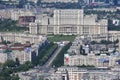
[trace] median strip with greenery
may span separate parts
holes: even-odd
[[[58,47],[57,44],[51,43],[50,43],[43,49],[41,49],[43,50],[39,53],[37,59],[38,57],[38,64],[40,65],[44,65],[47,60],[49,59],[52,54],[57,48]]]
[[[73,43],[68,43],[67,45],[63,47],[63,48],[57,56],[52,63],[52,66],[59,67],[64,65],[64,55],[70,47],[72,44]]]

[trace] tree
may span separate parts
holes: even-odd
[[[44,80],[42,76],[40,76],[39,80]],[[47,80],[47,79],[46,78],[46,80]]]
[[[1,38],[2,44],[4,40],[2,35]]]
[[[19,80],[20,79],[18,75],[17,73],[17,75],[13,74],[11,77],[11,80]]]
[[[26,0],[20,0],[19,3],[18,7],[21,8],[23,8],[26,3],[28,3],[28,1]]]
[[[1,64],[0,62],[0,68],[4,67],[3,66],[2,62]]]
[[[112,42],[112,41],[107,40],[109,41],[105,40],[101,40],[100,43],[102,44],[106,44],[104,45],[109,44],[113,43]]]
[[[26,61],[28,62],[25,62],[25,66],[26,65],[30,68],[34,67],[33,66],[33,65],[30,61]]]
[[[21,31],[28,30],[28,28],[26,27],[20,27],[15,24],[17,24],[16,21],[9,19],[2,19],[4,20],[0,20],[0,31],[4,32],[5,31],[13,31],[11,32],[16,31]]]
[[[114,41],[114,44],[120,43],[119,42],[118,38],[117,40]]]
[[[82,49],[81,54],[84,55],[88,55],[85,53],[85,49]]]
[[[38,0],[37,3],[38,7],[41,3],[41,0]]]
[[[27,71],[29,68],[27,65],[23,64],[19,66],[19,71]]]
[[[20,62],[18,58],[16,58],[16,65],[19,66],[20,64]]]
[[[90,43],[93,45],[97,43],[96,41],[91,41]]]
[[[82,44],[80,47],[80,54],[83,55],[88,55],[86,54],[85,53],[85,49],[84,51]]]
[[[83,48],[81,44],[80,46],[80,54],[82,54],[82,53]]]
[[[9,60],[5,62],[3,66],[6,67],[15,67],[16,64],[17,63],[12,60]]]

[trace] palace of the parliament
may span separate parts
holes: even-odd
[[[32,23],[30,23],[29,28],[29,32],[32,34],[57,34],[70,35],[74,34],[75,35],[79,34],[77,35],[95,34],[103,34],[108,32],[107,28],[108,22],[108,20],[106,19],[100,19],[100,21],[97,17],[97,15],[84,15],[84,11],[81,9],[57,9],[59,10],[54,10],[53,13],[54,14],[48,15],[43,14],[40,18],[41,19],[39,19]]]

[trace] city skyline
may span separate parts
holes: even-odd
[[[1,0],[0,3],[0,80],[119,80],[120,78],[120,69],[119,71],[120,65],[120,0]]]

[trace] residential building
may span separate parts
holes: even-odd
[[[33,45],[29,43],[28,45],[28,43],[24,44],[17,43],[13,44],[10,44],[7,46],[0,44],[0,50],[1,48],[0,53],[0,63],[4,63],[8,60],[12,60],[16,61],[18,59],[20,63],[20,64],[24,64],[25,62],[30,61],[30,62],[34,60],[35,60],[36,56],[38,56],[38,52],[40,48],[43,44],[47,44],[44,42],[40,42],[42,43],[38,43]]]
[[[20,64],[24,64],[25,62],[30,61],[31,63],[32,59],[32,54],[31,56],[32,52],[30,51],[28,51],[28,52],[23,49],[24,50],[13,50],[13,54],[12,55],[14,56],[13,60],[16,61],[16,58],[19,60]]]
[[[120,77],[120,71],[118,70],[113,70],[101,68],[96,68],[92,70],[79,68],[77,67],[70,67],[62,66],[64,67],[59,67],[55,72],[50,75],[51,76],[46,77],[47,80],[55,80],[53,79],[58,80],[117,80],[118,77]]]
[[[109,56],[102,54],[98,56],[94,54],[90,54],[86,55],[69,55],[67,58],[65,55],[64,60],[64,65],[74,66],[78,66],[87,65],[85,66],[90,65],[92,65],[96,67],[113,67],[116,63],[117,60],[119,60],[120,56],[114,56],[116,55],[112,56],[114,55]]]
[[[39,1],[37,0],[27,0],[35,3],[36,3]]]
[[[27,34],[19,33],[0,33],[0,36],[2,36],[4,40],[12,42],[24,43],[29,42],[32,44],[33,43],[37,44],[40,43],[44,42],[48,39],[44,36],[38,35]],[[0,40],[1,42],[1,38]]]
[[[91,6],[95,5],[104,4],[105,2],[105,0],[84,0],[85,4],[89,5],[93,5]]]
[[[76,37],[73,43],[72,44],[72,45],[68,50],[66,54],[64,56],[64,63],[65,65],[74,66],[90,65],[94,65],[96,67],[113,67],[116,63],[117,59],[118,61],[120,57],[120,53],[119,52],[115,52],[114,53],[115,47],[114,49],[114,44],[102,45],[104,44],[93,44],[89,43],[91,42],[91,39],[89,37],[85,36],[80,36],[82,37]],[[94,41],[100,42],[98,40],[98,39]],[[117,48],[116,48],[116,51],[119,49]],[[102,37],[100,36],[99,36],[100,38]],[[102,38],[101,40],[103,40]]]
[[[0,9],[0,18],[4,18],[7,19],[11,18],[11,15],[10,10],[6,9],[2,9],[1,11]]]
[[[8,60],[12,60],[16,61],[17,58],[20,62],[20,64],[23,64],[27,61],[31,61],[35,60],[36,56],[38,55],[38,51],[40,47],[44,44],[46,44],[47,40],[47,38],[45,36],[37,35],[24,34],[18,33],[20,34],[14,33],[0,33],[0,36],[4,37],[3,38],[3,40],[12,42],[12,44],[8,44],[8,46],[6,45],[0,44],[0,50],[1,48],[0,55],[0,63],[3,63],[7,61]],[[2,42],[2,37],[1,40]]]
[[[113,21],[112,19],[112,24],[116,25],[114,26],[119,26],[120,25],[120,21],[118,19],[114,19]]]
[[[0,63],[4,63],[8,60],[8,56],[7,53],[0,52]]]
[[[0,0],[6,2],[6,4],[19,4],[19,0]]]
[[[58,2],[65,3],[70,3],[68,2],[73,3],[77,3],[79,1],[77,0],[41,0],[41,2],[46,3],[54,3]]]
[[[120,7],[114,7],[112,8],[99,8],[87,9],[90,11],[94,11],[92,10],[96,11],[100,11],[111,12],[115,12],[120,9],[118,8]]]
[[[22,26],[28,26],[30,22],[35,22],[36,17],[34,16],[19,16],[18,22],[17,25]]]
[[[37,53],[33,53],[30,48],[25,48],[25,49],[21,47],[18,48],[17,45],[14,49],[14,50],[9,51],[11,52],[6,52],[7,50],[6,51],[2,50],[1,49],[0,58],[0,63],[4,63],[8,60],[12,60],[16,61],[16,59],[18,59],[20,63],[20,64],[24,64],[25,62],[30,61],[31,62],[35,56],[31,56],[34,55],[38,54]],[[28,52],[28,50],[29,50],[29,51]]]
[[[31,61],[35,58],[34,57],[38,55],[38,50],[40,46],[46,43],[47,39],[45,36],[37,35],[26,34],[18,33],[0,33],[0,36],[4,37],[3,38],[3,40],[12,42],[13,43],[18,43],[17,44],[13,45],[10,44],[9,47],[4,45],[0,45],[0,49],[4,50],[8,49],[12,50],[12,55],[11,53],[12,59],[12,60],[16,60],[17,57],[19,59],[21,64],[25,63],[27,61]],[[7,54],[5,54],[1,53],[0,55],[4,57],[0,59],[6,59],[2,61],[5,62],[7,60],[9,60],[9,58],[7,58]],[[29,44],[35,44],[30,46]],[[19,43],[21,43],[23,44],[18,44]],[[1,42],[2,40],[2,39],[0,40]],[[27,51],[28,49],[29,53]],[[30,43],[28,44],[26,43]]]
[[[13,54],[12,56],[13,52],[11,50],[7,50],[7,46],[0,44],[0,63],[4,63],[8,60],[13,60]]]
[[[118,61],[120,57],[119,49],[120,51],[120,49],[114,47],[115,44],[111,43],[112,44],[103,45],[105,44],[90,44],[92,43],[90,42],[94,40],[91,40],[91,38],[86,35],[87,36],[83,35],[85,36],[76,37],[74,41],[72,42],[72,46],[69,48],[67,52],[64,56],[64,63],[65,65],[74,66],[90,65],[94,65],[96,67],[113,67],[116,63],[117,59]],[[100,38],[95,40],[95,41],[99,43],[100,43],[99,39],[101,40],[108,40],[110,39],[105,39],[107,36],[104,37],[100,35],[95,35],[99,37]],[[120,38],[117,38],[112,41],[114,41]],[[117,43],[116,45],[118,45]],[[114,52],[115,51],[117,52]]]
[[[34,12],[30,11],[32,10],[24,9],[12,9],[10,10],[11,12],[11,19],[14,20],[18,20],[20,16],[35,16]]]
[[[3,1],[20,1],[18,0],[0,0]]]
[[[5,18],[6,19],[18,20],[19,21],[21,18],[22,17],[22,21],[25,21],[27,16],[27,20],[28,22],[32,22],[32,21],[30,21],[32,17],[35,17],[35,13],[36,11],[32,11],[32,9],[18,9],[18,8],[15,8],[15,9],[2,9],[0,10],[0,18]],[[23,19],[25,19],[23,20]],[[34,22],[34,21],[33,22]]]

